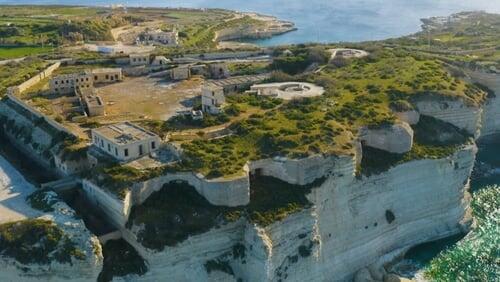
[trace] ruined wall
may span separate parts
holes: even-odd
[[[128,219],[131,207],[131,193],[127,193],[124,199],[120,199],[109,192],[107,192],[100,187],[85,179],[82,182],[82,188],[87,199],[94,205],[102,210],[105,214],[104,216],[110,221],[117,227],[125,225]]]
[[[11,87],[9,90],[10,94],[18,94],[22,93],[42,80],[50,76],[53,72],[59,68],[61,63],[60,62],[56,62],[48,67],[44,70],[39,73],[21,84],[17,86]]]
[[[68,171],[62,170],[55,166],[54,159],[54,154],[57,154],[58,148],[64,136],[74,136],[71,132],[50,118],[42,114],[24,102],[13,96],[9,95],[0,101],[0,118],[5,122],[1,125],[4,134],[12,144],[25,154],[44,167],[62,176],[68,175]]]

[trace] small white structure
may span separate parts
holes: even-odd
[[[150,61],[150,57],[149,53],[141,53],[137,54],[130,54],[129,57],[129,61],[130,65],[134,66],[149,65]]]
[[[258,84],[251,86],[251,91],[263,96],[270,96],[287,100],[297,99],[299,98],[320,96],[325,92],[324,88],[310,83],[298,82],[285,82],[283,83],[278,83]]]
[[[122,79],[122,69],[120,68],[102,68],[98,69],[94,69],[92,70],[93,78],[94,83],[107,83],[121,81]]]
[[[196,111],[192,110],[190,114],[192,119],[195,120],[202,120],[203,118],[203,112],[198,110]]]
[[[221,111],[221,107],[225,102],[224,89],[221,87],[210,84],[202,85],[202,111],[207,113],[214,114],[219,114]]]
[[[88,71],[83,71],[85,72],[78,73],[58,75],[51,79],[49,83],[50,87],[51,93],[65,94],[69,94],[74,93],[75,89],[80,88],[89,88],[93,87],[93,77],[92,73]]]
[[[97,128],[92,130],[92,144],[110,156],[122,162],[127,162],[149,154],[159,149],[161,139],[157,135],[129,122],[125,122]]]
[[[155,56],[155,57],[152,63],[153,66],[158,66],[165,65],[171,62],[170,61],[170,60],[163,56]]]

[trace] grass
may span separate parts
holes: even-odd
[[[211,205],[205,198],[198,194],[193,187],[183,182],[172,182],[167,184],[159,191],[152,194],[142,205],[133,207],[127,224],[127,228],[144,224],[144,229],[138,232],[138,239],[144,247],[161,251],[166,246],[174,246],[192,236],[204,233],[215,227],[246,217],[251,222],[263,226],[282,220],[291,214],[311,206],[305,195],[309,193],[313,187],[319,186],[323,180],[321,179],[310,185],[306,186],[292,185],[271,177],[261,177],[251,179],[250,205],[234,208],[215,206]]]
[[[85,259],[85,254],[76,248],[76,244],[69,239],[60,228],[51,221],[40,219],[29,219],[25,220],[8,223],[0,225],[0,255],[13,258],[19,262],[25,264],[49,264],[55,261],[62,263],[67,263],[71,264],[73,258],[80,260]]]
[[[36,58],[29,58],[17,63],[11,63],[4,65],[0,65],[0,97],[5,94],[7,87],[19,85],[20,84],[37,74],[44,69],[47,65],[47,63],[40,59]]]
[[[51,47],[31,46],[21,47],[1,47],[0,45],[0,60],[19,58],[29,56],[38,55],[51,52],[54,49]]]
[[[97,279],[98,282],[105,282],[112,281],[114,277],[123,277],[129,275],[143,275],[148,271],[148,267],[144,259],[139,255],[135,249],[124,240],[120,239],[121,240],[109,240],[103,247],[103,268]]]
[[[59,201],[57,194],[53,191],[45,189],[38,189],[30,195],[28,196],[27,200],[30,205],[35,209],[45,212],[53,212],[54,210],[53,206]]]

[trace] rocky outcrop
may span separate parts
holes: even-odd
[[[457,99],[438,97],[426,97],[418,100],[415,104],[420,114],[430,116],[443,121],[450,123],[476,137],[478,138],[481,127],[481,117],[483,109],[477,106],[467,105],[462,99]]]
[[[47,192],[45,195],[45,202],[50,204],[52,211],[39,218],[53,222],[61,229],[64,237],[69,239],[71,244],[73,244],[79,255],[77,257],[73,254],[63,254],[69,256],[69,261],[63,262],[53,259],[48,263],[32,263],[26,264],[5,256],[0,256],[0,281],[38,281],[42,280],[55,281],[96,281],[99,274],[102,268],[102,259],[103,261],[101,246],[96,236],[90,233],[85,226],[84,222],[78,218],[73,210],[58,198],[54,192]],[[61,243],[59,247],[64,248],[66,243]]]
[[[394,115],[400,120],[409,124],[409,125],[413,125],[418,123],[420,118],[420,114],[418,111],[414,110],[407,110],[409,111],[404,111],[394,112]]]
[[[477,71],[475,72],[470,72],[469,75],[471,77],[472,81],[477,82],[487,87],[494,92],[489,94],[487,99],[483,107],[483,113],[481,123],[481,131],[480,138],[488,138],[500,134],[500,74],[481,72]]]
[[[389,152],[401,154],[410,151],[413,144],[413,130],[406,122],[399,122],[391,125],[384,125],[378,128],[362,127],[359,131],[359,138],[364,145]]]
[[[369,177],[355,178],[355,157],[344,157],[336,159],[325,182],[312,190],[308,197],[313,206],[291,215],[282,220],[265,227],[247,223],[244,219],[214,228],[208,232],[193,236],[173,247],[167,247],[162,251],[148,250],[137,242],[136,233],[142,228],[138,226],[123,230],[124,237],[137,248],[150,265],[150,271],[143,277],[145,282],[167,276],[174,280],[187,281],[209,281],[215,274],[206,270],[207,261],[214,261],[226,268],[234,280],[253,281],[341,281],[352,279],[357,271],[374,263],[385,254],[424,242],[441,238],[460,232],[468,227],[468,179],[474,163],[476,150],[475,145],[466,145],[450,157],[433,160],[417,160],[398,165],[383,173]]]

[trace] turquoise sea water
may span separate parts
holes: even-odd
[[[496,0],[349,0],[208,0],[131,0],[127,1],[109,0],[0,0],[0,4],[54,4],[107,6],[111,4],[123,4],[129,6],[169,7],[212,8],[223,8],[244,11],[250,11],[273,15],[283,19],[293,21],[297,27],[297,31],[257,42],[262,45],[273,45],[293,43],[318,42],[361,41],[382,39],[410,34],[420,30],[420,19],[435,16],[445,16],[455,12],[477,10],[500,13],[500,1]]]

